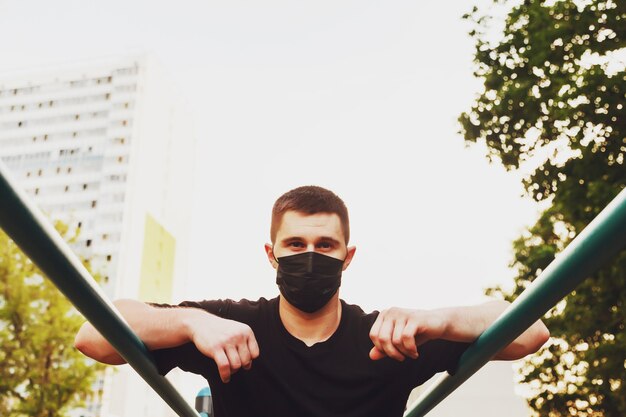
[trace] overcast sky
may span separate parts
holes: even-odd
[[[459,18],[471,7],[468,2],[362,1],[221,1],[195,2],[109,1],[105,2],[0,0],[0,70],[35,67],[109,55],[149,52],[162,64],[193,116],[198,139],[196,199],[193,203],[193,249],[190,254],[191,278],[182,295],[195,298],[275,296],[274,272],[266,261],[262,246],[269,238],[269,213],[274,200],[288,189],[305,184],[318,184],[334,190],[345,200],[351,212],[352,244],[357,246],[357,256],[345,275],[341,296],[368,309],[394,305],[424,307],[480,301],[486,285],[510,282],[511,241],[537,214],[532,202],[522,199],[519,175],[507,173],[498,165],[488,165],[482,145],[466,148],[458,131],[457,116],[469,107],[481,84],[472,77],[472,42],[467,35],[468,25]]]

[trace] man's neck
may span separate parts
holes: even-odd
[[[330,338],[338,328],[341,317],[341,304],[337,293],[323,308],[316,312],[311,314],[302,312],[291,305],[281,296],[279,298],[279,316],[285,328],[291,335],[304,342],[307,346],[311,346],[317,343],[322,342]]]

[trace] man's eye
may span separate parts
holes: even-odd
[[[329,249],[333,246],[329,243],[325,242],[318,244],[318,248],[323,249]]]
[[[302,242],[292,242],[288,245],[291,247],[301,248],[305,246],[304,245]]]

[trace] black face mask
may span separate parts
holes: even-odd
[[[302,311],[312,313],[323,308],[337,291],[341,283],[341,277],[344,261],[314,252],[306,252],[298,254],[277,258],[278,265],[276,282],[283,297],[292,305]]]

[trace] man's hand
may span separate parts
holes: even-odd
[[[407,357],[418,358],[418,346],[432,339],[441,339],[459,342],[472,342],[482,334],[509,306],[509,302],[497,300],[475,306],[446,308],[433,310],[416,310],[393,308],[381,312],[370,330],[370,337],[374,345],[369,354],[371,359],[377,360],[387,356],[400,361]],[[540,319],[497,354],[493,359],[500,360],[515,360],[537,351],[549,338],[549,331]]]
[[[252,365],[252,360],[259,356],[259,348],[255,337],[250,327],[246,324],[200,312],[187,322],[191,340],[199,351],[216,362],[222,381],[226,383],[230,381],[231,376],[241,368],[248,370]]]
[[[387,356],[402,362],[407,356],[414,359],[419,357],[418,346],[429,340],[441,338],[446,330],[446,318],[434,311],[414,310],[398,308],[391,308],[381,312],[378,316],[370,331],[370,337],[374,345],[369,354],[371,359],[377,360]]]
[[[259,348],[253,332],[246,324],[218,317],[198,308],[162,308],[151,306],[136,300],[123,299],[113,302],[133,330],[150,350],[154,350],[175,347],[192,341],[199,351],[216,362],[222,380],[226,383],[239,368],[250,369],[252,360],[259,356]],[[75,339],[75,347],[88,356],[98,361],[110,364],[122,364],[126,362],[103,336],[88,322],[82,326]]]

